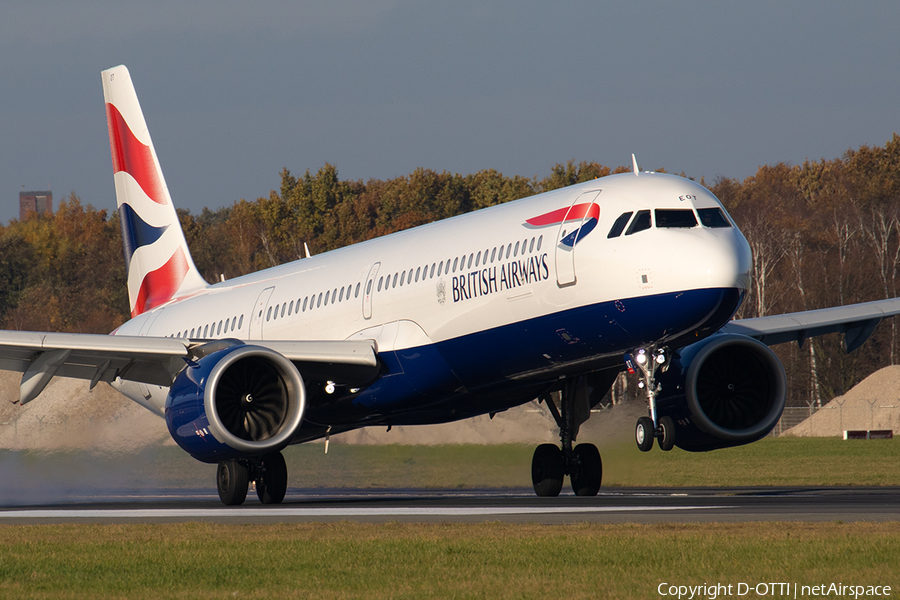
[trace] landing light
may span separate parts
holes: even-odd
[[[336,386],[334,382],[332,381],[328,381],[325,386],[325,390],[327,394],[332,394],[336,391]]]

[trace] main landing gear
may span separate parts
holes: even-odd
[[[225,505],[232,506],[241,505],[246,498],[250,481],[255,481],[257,496],[262,504],[280,504],[285,497],[287,486],[287,470],[285,461],[281,452],[275,452],[264,456],[223,462],[218,464],[217,473],[217,486],[220,499]]]
[[[599,451],[593,444],[580,444],[573,447],[580,425],[585,422],[590,415],[589,396],[586,383],[583,378],[567,380],[560,394],[560,410],[549,393],[542,395],[540,400],[546,403],[560,430],[561,447],[553,444],[543,444],[537,447],[533,455],[532,468],[532,477],[534,489],[538,496],[547,497],[558,496],[562,488],[564,476],[569,475],[573,491],[579,496],[596,496],[601,486],[602,474],[602,463]]]
[[[647,396],[649,415],[638,419],[635,430],[635,440],[639,449],[645,452],[652,450],[654,438],[658,440],[660,448],[665,451],[671,450],[675,444],[675,427],[674,420],[668,416],[658,417],[656,400],[661,388],[661,384],[657,382],[655,377],[657,370],[665,371],[668,367],[667,354],[666,349],[652,347],[648,349],[643,348],[636,350],[634,354],[626,354],[625,361],[629,373],[639,373],[641,380],[638,385],[645,390]]]

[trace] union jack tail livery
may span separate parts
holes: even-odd
[[[102,76],[118,208],[128,274],[128,288],[131,312],[133,317],[165,303],[176,297],[187,295],[208,286],[193,262],[164,178],[129,72],[125,66],[119,66],[102,72]]]

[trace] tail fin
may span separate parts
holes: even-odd
[[[122,65],[102,72],[102,76],[119,216],[122,229],[124,250],[128,273],[128,288],[132,318],[181,295],[188,294],[208,286],[192,259],[151,140],[128,69]]]

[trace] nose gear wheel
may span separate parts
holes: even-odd
[[[633,374],[637,373],[641,378],[638,387],[646,391],[649,416],[638,418],[635,429],[635,440],[639,449],[644,452],[650,451],[653,446],[654,438],[658,440],[660,448],[665,451],[671,450],[675,444],[676,427],[673,418],[666,416],[659,418],[657,411],[657,397],[663,387],[656,379],[656,371],[664,372],[668,367],[668,350],[663,347],[652,346],[648,348],[640,348],[631,353],[625,355],[624,359],[626,367],[629,373]]]

